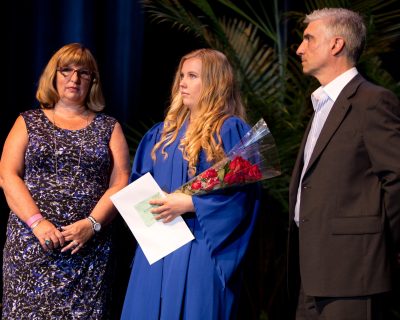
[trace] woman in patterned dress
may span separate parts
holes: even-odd
[[[0,179],[10,210],[3,259],[3,319],[107,319],[107,308],[111,245],[111,234],[108,225],[117,213],[108,197],[128,184],[129,158],[127,144],[120,125],[115,119],[100,112],[104,107],[97,64],[89,50],[80,44],[74,43],[63,47],[54,54],[41,76],[36,96],[42,108],[24,112],[18,117],[5,142],[1,160]]]

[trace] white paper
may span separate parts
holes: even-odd
[[[164,223],[158,219],[153,221],[149,214],[144,214],[138,208],[146,206],[149,198],[156,196],[166,197],[150,173],[146,174],[133,182],[115,194],[109,197],[122,216],[135,237],[143,252],[150,264],[152,264],[195,238],[180,215],[169,223]]]

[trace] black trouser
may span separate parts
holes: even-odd
[[[368,296],[352,297],[313,297],[305,295],[301,285],[298,304],[296,312],[296,320],[384,320],[384,300],[387,294],[380,294]]]

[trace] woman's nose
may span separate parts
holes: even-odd
[[[80,77],[77,70],[73,70],[72,74],[70,78],[70,80],[76,83],[79,83],[80,81]]]

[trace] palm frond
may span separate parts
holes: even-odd
[[[382,60],[377,56],[368,58],[370,59],[365,60],[360,63],[360,69],[362,69],[364,74],[369,78],[374,80],[377,83],[389,89],[395,93],[400,97],[400,83],[395,81],[393,77],[387,71],[382,68]]]
[[[349,5],[347,0],[306,0],[305,3],[305,7],[307,12],[310,12],[316,9],[321,9],[327,7],[338,8],[342,7],[343,8],[347,8]]]
[[[268,100],[275,100],[280,92],[279,90],[281,82],[279,76],[278,59],[274,50],[263,43],[258,34],[258,29],[253,25],[236,19],[222,19],[221,24],[222,28],[226,34],[227,39],[235,55],[235,59],[238,63],[239,72],[238,77],[242,86],[247,86],[242,91],[245,95],[245,99],[249,100],[251,104],[259,105],[261,100],[263,104]]]
[[[142,0],[142,4],[149,14],[152,19],[156,22],[167,22],[171,23],[173,27],[184,30],[185,32],[189,32],[199,37],[204,36],[204,29],[205,27],[201,20],[196,15],[191,13],[191,10],[182,4],[181,1],[173,0]]]
[[[257,11],[247,0],[242,2],[242,5],[245,5],[248,10],[250,11],[249,14],[231,1],[229,0],[217,0],[221,3],[230,9],[238,14],[247,21],[254,25],[256,27],[265,35],[271,40],[275,43],[280,40],[277,38],[276,29],[274,28],[274,24],[269,17],[265,8],[263,2],[259,2],[259,6]]]
[[[129,152],[131,163],[132,163],[138,146],[142,138],[147,131],[156,123],[153,119],[148,119],[144,121],[139,121],[137,125],[134,127],[130,125],[126,124],[123,124],[123,127],[128,144],[129,148]]]

